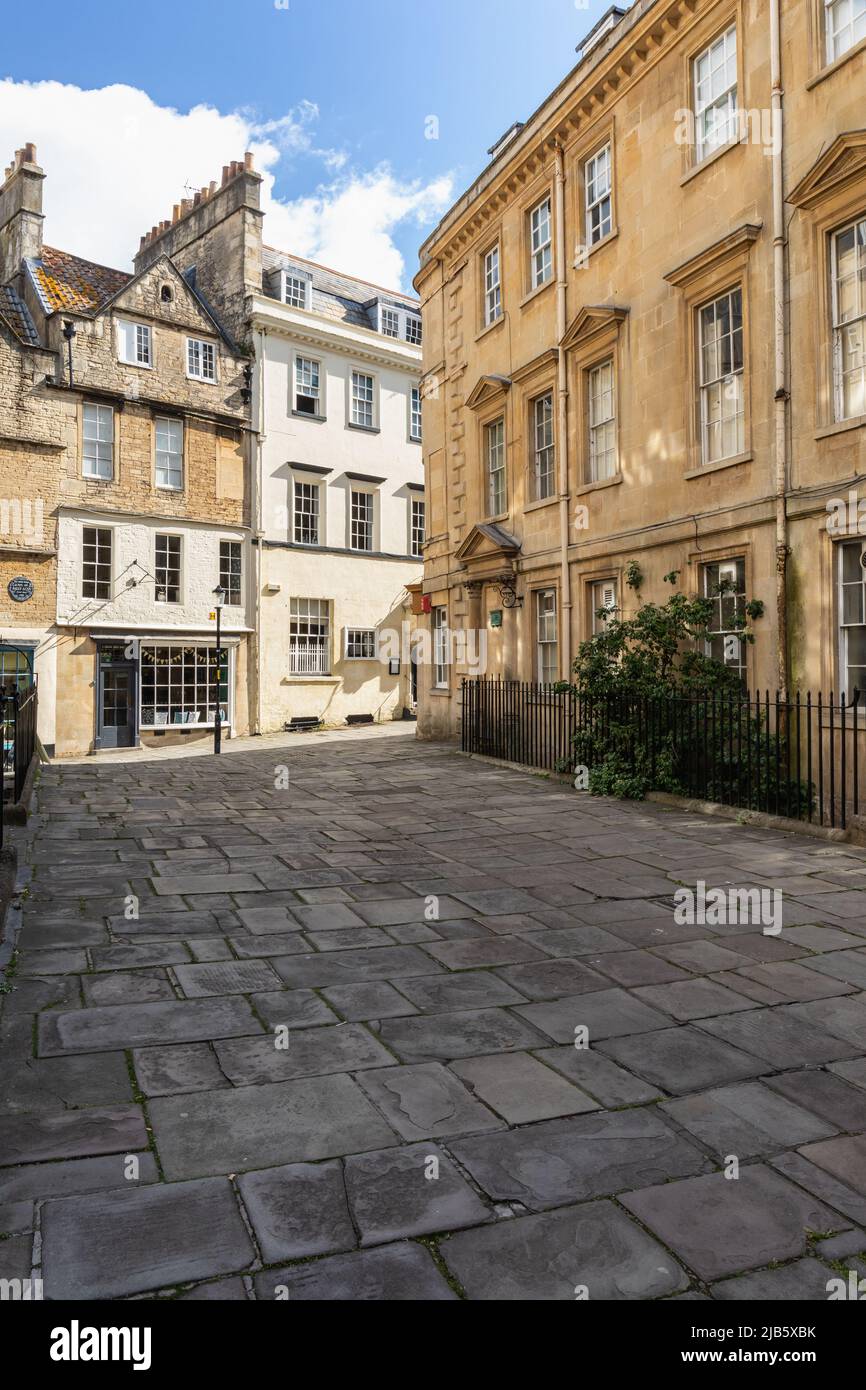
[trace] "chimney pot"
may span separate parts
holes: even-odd
[[[244,167],[246,171],[252,172],[254,169],[254,157],[252,151],[247,151],[244,156]]]
[[[25,146],[25,161],[31,163],[36,163],[36,145],[32,142],[27,142]]]
[[[222,167],[222,183],[223,187],[228,181],[229,177],[229,166],[227,165]]]
[[[216,192],[217,188],[217,184],[215,180],[212,180],[209,185],[208,192],[209,197],[212,197]]]

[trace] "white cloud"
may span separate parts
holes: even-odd
[[[29,83],[0,79],[0,161],[4,166],[25,141],[33,141],[46,176],[44,199],[46,243],[117,268],[128,268],[144,231],[171,214],[173,204],[221,175],[222,166],[251,149],[262,177],[265,241],[381,284],[399,286],[410,278],[414,266],[405,264],[394,240],[395,230],[406,221],[419,228],[438,217],[451,201],[452,183],[446,175],[428,184],[401,181],[385,163],[370,171],[354,167],[344,151],[321,148],[316,141],[317,105],[305,99],[279,119],[261,122],[250,109],[224,113],[205,105],[183,112],[157,105],[144,91],[122,84],[87,90],[53,81]],[[276,196],[276,180],[303,162],[323,180],[294,200]]]

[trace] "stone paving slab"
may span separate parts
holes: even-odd
[[[28,855],[38,872],[24,901],[19,970],[0,1000],[0,1134],[12,1137],[0,1175],[0,1249],[66,1285],[77,1271],[89,1297],[174,1299],[560,1299],[706,1299],[826,1298],[819,1271],[859,1260],[866,1235],[866,852],[657,806],[600,800],[516,771],[468,761],[390,725],[359,733],[227,744],[221,761],[173,749],[165,756],[58,764],[43,771]],[[695,883],[781,888],[785,929],[775,938],[748,924],[721,927],[674,921],[675,887]],[[94,1269],[93,1232],[118,1234],[101,1270]],[[273,789],[274,758],[292,765],[291,795]],[[719,1166],[733,1152],[740,1176],[728,1182]],[[139,918],[127,919],[124,896],[137,893]]]
[[[305,1265],[270,1271],[257,1276],[255,1282],[258,1297],[267,1300],[278,1296],[289,1301],[444,1301],[456,1299],[456,1295],[438,1269],[431,1256],[420,1245],[403,1242],[343,1256],[335,1256]]]
[[[356,1243],[356,1236],[350,1215],[341,1164],[335,1160],[323,1163],[287,1165],[244,1174],[238,1180],[238,1186],[265,1262],[275,1263],[281,1260],[293,1260],[353,1249]]]
[[[228,1181],[213,1179],[199,1182],[149,1186],[135,1191],[120,1190],[46,1203],[42,1216],[45,1296],[52,1299],[81,1299],[116,1298],[167,1285],[240,1269],[252,1262],[255,1253]]]
[[[315,1160],[396,1144],[396,1136],[348,1075],[328,1076],[156,1099],[150,1104],[150,1115],[163,1168],[169,1181],[241,1171],[279,1164]]]
[[[539,1215],[524,1217],[451,1237],[441,1248],[448,1267],[456,1275],[469,1298],[488,1301],[545,1300],[575,1300],[577,1292],[593,1301],[606,1299],[629,1300],[656,1298],[687,1288],[689,1278],[665,1250],[611,1203],[600,1201]]]
[[[452,1151],[494,1201],[518,1201],[533,1211],[626,1190],[653,1178],[663,1180],[703,1172],[710,1164],[696,1145],[681,1137],[651,1110],[636,1109],[580,1116],[573,1119],[548,1121],[504,1134],[463,1140],[451,1144]]]
[[[767,1167],[756,1165],[742,1168],[738,1180],[728,1180],[720,1173],[650,1187],[622,1196],[622,1203],[704,1280],[711,1280],[806,1254],[808,1232],[846,1229],[847,1221],[829,1208]]]
[[[133,1151],[148,1147],[148,1136],[141,1111],[132,1105],[64,1111],[58,1114],[21,1114],[0,1116],[0,1167],[39,1161]]]
[[[234,997],[90,1008],[77,1013],[44,1013],[39,1016],[38,1048],[40,1057],[73,1052],[92,1052],[172,1041],[188,1042],[206,1039],[247,1035],[261,1032],[261,1027],[245,1000]]]

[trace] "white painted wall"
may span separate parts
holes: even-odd
[[[239,541],[244,545],[242,582],[245,600],[248,593],[250,567],[246,533],[241,529],[92,512],[63,510],[59,516],[57,586],[57,624],[82,628],[113,628],[131,631],[212,631],[213,590],[219,582],[219,540]],[[82,598],[82,561],[83,531],[86,525],[112,529],[112,597],[109,601]],[[156,603],[154,580],[156,534],[181,535],[181,603]],[[226,632],[247,630],[246,606],[225,606],[221,622]]]
[[[261,520],[262,534],[260,602],[262,731],[279,729],[293,717],[315,715],[328,724],[341,725],[349,714],[372,714],[377,720],[397,717],[408,700],[409,670],[390,675],[387,662],[346,660],[342,652],[345,627],[401,629],[407,584],[421,581],[423,563],[410,555],[411,498],[424,498],[406,485],[423,483],[422,447],[410,439],[411,388],[420,382],[421,350],[406,343],[256,297],[253,318],[257,357],[254,390],[254,424],[261,432]],[[292,677],[289,664],[290,598],[328,599],[331,625],[331,675],[323,677]],[[294,546],[293,479],[320,484],[320,547],[307,549]],[[319,361],[324,421],[294,416],[296,355]],[[352,488],[374,491],[374,555],[349,551],[349,509]],[[349,427],[351,371],[355,368],[375,377],[377,433]],[[358,473],[384,479],[377,487],[350,479],[345,474]],[[324,477],[304,470],[304,466],[330,470]]]

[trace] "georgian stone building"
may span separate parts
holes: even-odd
[[[249,363],[229,332],[197,289],[194,278],[162,255],[132,276],[43,245],[40,170],[32,145],[17,153],[0,191],[0,488],[14,522],[16,505],[41,524],[1,538],[3,581],[0,597],[0,660],[20,683],[36,672],[40,685],[40,733],[48,751],[63,755],[147,742],[199,739],[213,726],[218,696],[228,732],[249,729],[248,645],[251,628],[248,461]],[[216,662],[213,591],[220,585],[225,592],[222,660]]]
[[[628,563],[637,559],[644,576],[641,598],[665,601],[664,575],[679,570],[683,587],[717,598],[713,655],[736,665],[751,688],[866,689],[866,518],[858,530],[866,499],[866,10],[852,0],[638,0],[627,10],[612,8],[584,40],[577,65],[528,121],[515,124],[493,149],[490,164],[424,243],[416,282],[424,315],[424,446],[428,507],[424,591],[437,653],[422,690],[420,732],[451,737],[459,727],[460,664],[449,660],[452,630],[486,633],[489,674],[544,681],[568,676],[577,647],[611,606],[630,612],[639,600],[625,582]],[[753,647],[731,640],[731,609],[746,596],[764,602]],[[847,525],[827,525],[850,494]]]

